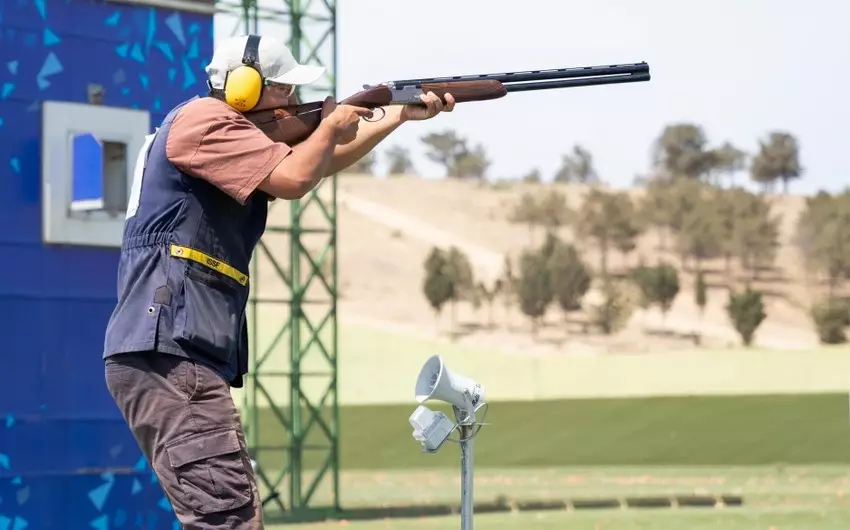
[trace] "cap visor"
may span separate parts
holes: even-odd
[[[268,81],[273,83],[293,85],[306,85],[314,83],[320,79],[325,73],[326,69],[322,66],[306,65],[300,65],[282,75],[274,78],[269,78]]]

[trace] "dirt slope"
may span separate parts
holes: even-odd
[[[338,259],[340,286],[340,321],[410,334],[447,337],[472,345],[528,354],[631,352],[693,347],[692,332],[700,330],[705,346],[737,346],[738,339],[725,314],[726,280],[722,262],[706,264],[710,289],[708,306],[701,318],[693,302],[693,276],[687,272],[681,276],[683,287],[671,312],[664,319],[656,312],[636,312],[627,328],[611,338],[584,329],[582,314],[572,315],[567,323],[561,313],[553,309],[536,337],[531,336],[527,321],[515,310],[507,311],[498,300],[490,316],[487,306],[476,310],[461,303],[456,309],[457,324],[451,331],[449,310],[437,321],[422,295],[423,262],[431,247],[455,245],[466,251],[480,279],[498,276],[506,253],[514,259],[525,247],[539,244],[543,235],[506,221],[508,209],[524,190],[534,189],[533,185],[516,184],[505,190],[471,183],[410,178],[379,179],[346,175],[339,179]],[[799,197],[773,197],[774,212],[783,216],[782,244],[774,271],[763,272],[754,284],[768,293],[768,318],[757,333],[756,344],[773,348],[808,348],[818,344],[804,309],[811,302],[813,289],[806,285],[798,254],[791,244],[794,223],[805,202]],[[658,251],[658,234],[649,231],[640,241],[637,250],[625,259],[614,252],[608,259],[614,271],[641,258],[650,264],[662,257],[679,266],[677,255]],[[268,261],[260,260],[260,285],[265,297],[285,293]],[[288,261],[288,240],[285,235],[272,235],[265,239],[282,265]],[[308,206],[304,217],[306,226],[326,226],[319,208]],[[269,225],[286,223],[291,213],[284,204],[273,209]],[[578,205],[587,189],[577,186],[562,187],[574,207]],[[319,248],[328,240],[326,233],[304,236],[308,247]],[[585,248],[583,253],[591,266],[597,266],[600,258],[594,248]],[[746,279],[744,272],[738,272],[736,286]],[[322,294],[316,281],[309,292]],[[562,237],[571,239],[570,230],[563,230]]]

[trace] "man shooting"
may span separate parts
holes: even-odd
[[[245,310],[249,291],[248,265],[266,225],[268,202],[274,199],[298,199],[315,188],[323,179],[355,163],[404,122],[428,119],[454,109],[455,98],[446,93],[444,102],[431,92],[422,96],[422,105],[395,105],[383,108],[384,118],[373,123],[360,119],[372,115],[368,109],[335,103],[330,97],[324,102],[321,125],[304,141],[294,146],[273,142],[241,113],[296,104],[295,87],[314,83],[325,73],[322,67],[299,64],[281,41],[269,37],[245,36],[224,41],[215,51],[207,70],[210,96],[189,100],[172,109],[139,153],[125,224],[118,273],[118,302],[106,329],[104,351],[106,384],[185,529],[263,529],[262,507],[237,411],[229,388],[243,386],[243,376],[248,370],[248,339]]]

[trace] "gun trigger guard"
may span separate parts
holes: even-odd
[[[386,113],[386,111],[381,107],[377,107],[373,109],[373,114],[372,118],[366,118],[364,117],[363,119],[368,122],[375,122],[379,121],[385,117]],[[376,111],[380,111],[380,116],[376,118]]]

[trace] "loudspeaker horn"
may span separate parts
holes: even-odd
[[[442,358],[438,355],[434,355],[426,361],[417,379],[415,390],[415,399],[420,404],[432,399],[446,402],[459,409],[471,412],[484,403],[485,387],[471,378],[451,372],[446,366]]]

